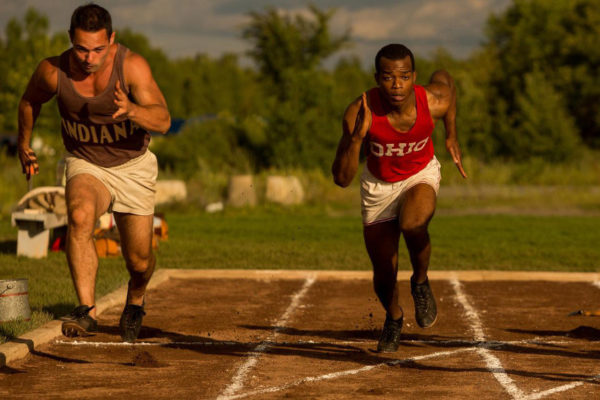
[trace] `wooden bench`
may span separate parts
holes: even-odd
[[[11,218],[12,226],[18,227],[17,250],[17,255],[21,255],[33,258],[42,258],[47,256],[50,237],[50,230],[67,225],[67,214],[61,214],[49,213],[43,210],[31,209],[24,209],[26,210],[13,212]]]

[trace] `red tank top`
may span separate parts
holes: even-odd
[[[388,182],[396,182],[406,179],[422,170],[430,162],[434,155],[434,149],[431,136],[434,128],[434,124],[429,109],[425,88],[414,84],[415,101],[417,116],[415,123],[407,132],[400,132],[391,125],[384,110],[380,93],[378,88],[371,89],[368,93],[372,115],[372,123],[367,136],[367,168],[376,178]]]

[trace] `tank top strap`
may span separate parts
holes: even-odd
[[[120,83],[121,89],[126,93],[124,94],[129,94],[129,88],[126,86],[123,69],[124,61],[129,49],[123,45],[118,44],[118,48],[115,56],[114,65],[114,70],[112,75],[110,84],[114,87],[116,84],[117,78]]]
[[[68,77],[67,73],[69,66],[69,54],[70,50],[65,50],[59,57],[59,61],[57,75],[57,96],[59,96],[63,93],[65,88],[65,84],[68,83]]]
[[[370,107],[374,115],[377,117],[386,116],[384,111],[380,94],[379,90],[376,86],[368,91],[368,98]]]
[[[423,86],[419,85],[414,85],[415,94],[416,98],[416,102],[418,111],[417,115],[419,119],[421,118],[425,118],[428,120],[432,120],[427,99],[427,94],[426,90]]]

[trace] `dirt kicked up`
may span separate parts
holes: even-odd
[[[28,356],[0,369],[0,397],[13,399],[62,398],[94,399],[119,398],[178,399],[398,399],[581,399],[600,398],[600,318],[567,315],[575,310],[600,308],[600,284],[594,274],[575,279],[569,274],[470,272],[432,272],[429,279],[438,303],[439,321],[426,331],[416,326],[407,272],[400,272],[403,288],[400,301],[405,311],[403,342],[397,353],[378,354],[375,350],[385,314],[374,296],[369,272],[265,271],[170,271],[171,278],[148,293],[145,322],[138,340],[134,345],[121,343],[117,324],[123,305],[111,307],[99,315],[100,331],[97,335],[76,340],[59,337],[33,350]]]

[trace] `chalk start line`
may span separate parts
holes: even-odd
[[[174,347],[178,346],[201,347],[224,346],[241,346],[250,347],[262,344],[271,346],[314,345],[354,345],[362,343],[370,343],[366,341],[330,341],[326,342],[312,341],[298,341],[278,342],[272,341],[250,342],[222,341],[217,341],[213,342],[209,341],[198,341],[186,342],[182,341],[166,342],[137,342],[133,343],[123,342],[104,342],[76,341],[55,340],[53,344],[79,346],[102,347],[145,347],[149,346],[162,347]]]
[[[249,342],[225,341],[198,341],[148,342],[140,341],[132,343],[128,342],[100,342],[69,340],[56,340],[52,343],[59,345],[81,346],[98,347],[146,347],[150,346],[159,347],[173,347],[180,346],[201,347],[224,346],[240,346],[251,347],[260,344],[265,344],[273,347],[282,346],[323,345],[348,345],[371,344],[375,345],[378,341],[370,340],[332,341],[283,341],[279,342],[273,341]],[[545,341],[538,339],[530,339],[528,340],[506,341],[493,341],[445,340],[405,340],[401,342],[404,344],[415,344],[445,346],[465,347],[469,346],[474,347],[496,348],[506,346],[530,344],[528,345],[563,345],[571,343],[573,341]]]

